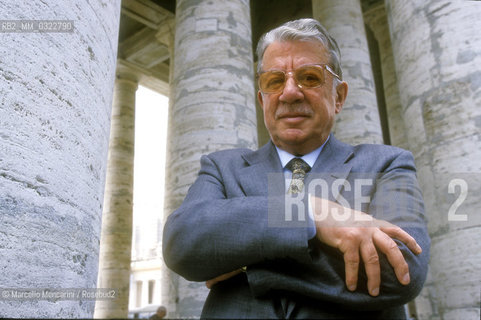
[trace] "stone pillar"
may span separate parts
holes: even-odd
[[[173,120],[173,116],[171,112],[174,107],[174,101],[172,98],[172,94],[173,90],[172,85],[174,72],[175,56],[174,46],[175,32],[175,19],[168,19],[161,25],[157,34],[156,35],[157,40],[168,47],[170,56],[169,61],[169,111],[168,115],[169,119],[168,138],[174,133],[171,133],[172,128],[171,124]],[[179,276],[169,269],[162,258],[161,273],[160,304],[167,308],[167,317],[173,317],[176,313],[176,309],[178,293],[178,282]],[[165,189],[166,191],[169,183],[170,183],[168,179],[169,161],[170,156],[168,151],[166,157],[166,174]],[[163,226],[170,212],[165,210],[166,205],[164,204],[164,208],[162,219],[162,224]],[[165,192],[164,198],[164,203],[167,201],[167,192]]]
[[[430,196],[432,200],[427,207],[430,234],[432,239],[431,262],[432,277],[436,287],[437,305],[441,319],[480,319],[479,307],[481,274],[479,270],[481,233],[479,206],[481,158],[481,48],[480,19],[481,7],[476,1],[423,1],[407,0],[386,2],[400,95],[409,143],[415,154],[425,197]],[[463,180],[467,191],[466,198],[462,200]]]
[[[364,15],[364,20],[373,32],[375,37],[378,42],[381,65],[383,84],[386,106],[391,144],[402,148],[409,149],[405,132],[404,122],[402,116],[402,110],[393,55],[388,23],[384,3],[380,2],[379,4],[369,9]]]
[[[112,114],[108,160],[101,231],[98,288],[111,288],[117,290],[117,299],[97,300],[95,308],[94,318],[127,318],[128,312],[132,235],[133,211],[133,188],[134,154],[135,124],[135,95],[138,85],[136,76],[125,67],[118,64],[112,108]]]
[[[253,62],[249,0],[178,0],[176,10],[175,56],[170,98],[172,102],[170,112],[167,167],[166,172],[166,192],[165,211],[168,215],[180,205],[189,187],[198,175],[200,156],[218,150],[239,147],[257,148],[257,137]],[[177,285],[177,295],[173,301],[178,301],[172,310],[168,310],[168,317],[198,317],[207,292],[203,283],[190,283],[180,278]]]
[[[100,227],[104,181],[106,166],[112,92],[114,81],[120,11],[120,1],[93,2],[84,0],[62,1],[0,1],[1,19],[40,18],[74,19],[73,31],[65,33],[0,32],[1,45],[0,72],[0,251],[1,288],[20,289],[96,288]],[[94,301],[32,299],[26,300],[8,300],[3,295],[0,301],[0,316],[7,318],[92,318]]]
[[[341,113],[337,115],[334,131],[336,137],[345,142],[353,144],[364,143],[383,143],[382,132],[377,104],[374,81],[364,24],[360,0],[313,0],[313,16],[324,25],[331,35],[336,39],[341,51],[341,63],[343,71],[343,78],[349,85],[348,97]]]

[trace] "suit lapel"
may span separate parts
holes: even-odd
[[[240,183],[246,195],[276,195],[283,194],[285,189],[284,184],[285,182],[281,164],[275,148],[272,142],[269,142],[258,150],[242,156],[248,165],[240,170]]]
[[[329,194],[329,198],[334,201],[337,200],[332,197],[332,190],[333,182],[337,179],[346,179],[352,169],[352,165],[349,161],[354,155],[352,146],[343,143],[339,141],[331,134],[329,140],[326,144],[311,170],[306,177],[306,187],[314,179],[322,179],[327,183]]]

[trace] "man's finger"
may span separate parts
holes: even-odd
[[[401,241],[414,253],[418,255],[422,252],[422,249],[413,237],[411,236],[406,232],[400,228],[392,225],[392,226],[381,227],[380,229],[385,233],[391,237],[397,239]]]
[[[208,289],[211,289],[214,284],[218,282],[214,279],[212,279],[207,281],[206,280],[205,284]]]
[[[383,232],[376,232],[373,236],[374,242],[377,248],[386,255],[388,261],[393,268],[395,272],[397,278],[401,284],[406,285],[410,283],[409,267],[395,241],[391,239],[388,235]]]
[[[228,279],[242,272],[242,270],[240,269],[238,269],[231,272],[223,274],[207,281],[206,282],[206,287],[210,289],[217,283]]]
[[[379,257],[373,243],[371,240],[362,243],[360,248],[362,260],[363,260],[368,280],[368,283],[367,283],[369,294],[376,297],[379,293],[380,283],[380,270]]]
[[[360,259],[359,254],[357,246],[355,249],[344,252],[345,269],[346,285],[349,290],[352,291],[356,290],[358,279],[358,274]]]

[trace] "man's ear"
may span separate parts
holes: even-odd
[[[347,82],[343,81],[337,85],[336,90],[336,107],[335,112],[338,113],[342,110],[342,107],[347,97],[348,91],[348,86]]]
[[[257,96],[259,103],[261,107],[262,110],[263,108],[263,97],[261,91],[259,90],[257,94]]]

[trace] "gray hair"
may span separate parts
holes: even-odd
[[[306,18],[287,22],[280,26],[264,34],[259,40],[256,52],[257,53],[258,61],[257,72],[262,71],[262,64],[264,52],[269,45],[276,41],[316,41],[321,43],[329,52],[329,60],[328,64],[339,77],[342,81],[342,71],[340,63],[341,56],[339,48],[335,39],[331,37],[325,28],[315,19]]]

